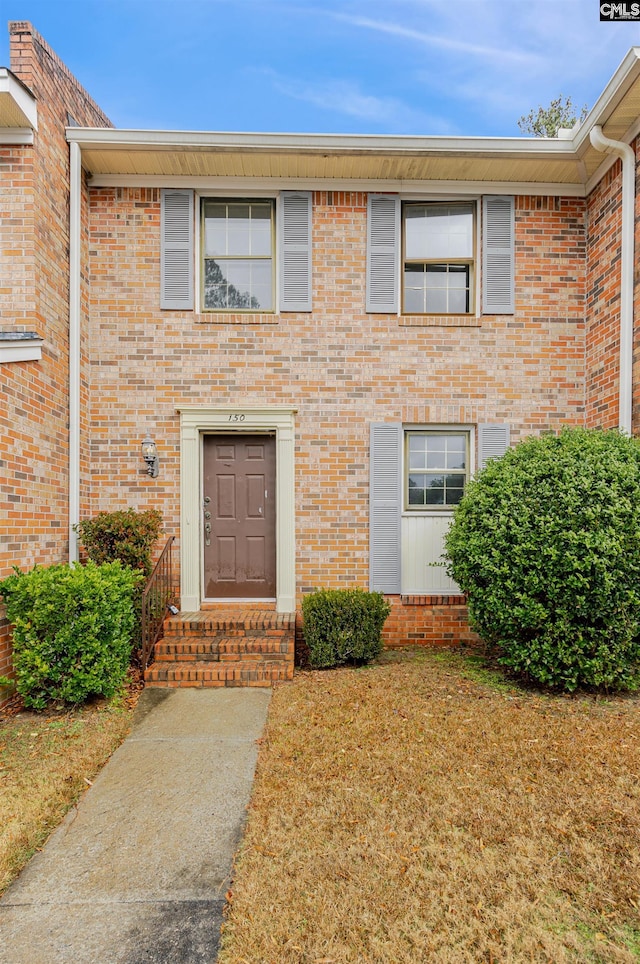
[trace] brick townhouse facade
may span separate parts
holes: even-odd
[[[0,75],[2,211],[0,217],[0,378],[5,404],[2,409],[0,578],[12,568],[77,558],[74,523],[101,510],[157,507],[178,546],[181,609],[193,615],[237,600],[294,614],[304,594],[318,587],[361,586],[385,591],[394,606],[385,631],[388,644],[470,640],[464,601],[441,564],[442,537],[467,479],[489,458],[529,434],[569,424],[637,429],[639,390],[632,369],[634,305],[640,293],[634,278],[635,176],[640,110],[640,51],[631,51],[581,127],[553,140],[506,138],[359,137],[116,130],[28,23],[11,23],[11,68]],[[158,446],[159,474],[149,475],[139,447],[147,436]],[[7,621],[0,625],[0,675],[11,665]]]

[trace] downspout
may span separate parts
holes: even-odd
[[[80,499],[80,336],[81,314],[81,153],[80,146],[74,142],[70,143],[70,213],[69,246],[70,279],[69,290],[69,563],[78,562],[78,537],[74,527],[79,523]]]
[[[620,326],[619,389],[619,429],[630,436],[632,431],[633,352],[634,240],[635,196],[635,182],[636,162],[634,150],[624,142],[613,140],[603,135],[601,126],[597,125],[590,130],[591,145],[598,151],[614,154],[622,159],[622,210],[621,255]]]

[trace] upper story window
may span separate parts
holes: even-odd
[[[274,310],[274,202],[270,200],[240,200],[204,199],[202,203],[202,247],[203,255],[202,286],[202,306],[204,310],[270,312]]]
[[[409,510],[451,509],[460,502],[469,476],[470,442],[468,431],[453,432],[435,431],[408,431],[406,435],[405,507]]]
[[[404,203],[402,210],[403,242],[403,290],[402,309],[405,314],[467,314],[473,311],[474,263],[474,214],[475,206],[473,202],[455,203]]]

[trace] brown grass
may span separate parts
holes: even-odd
[[[219,964],[371,962],[630,962],[640,960],[640,700],[633,698],[556,697],[498,684],[463,655],[422,650],[386,654],[372,668],[303,673],[275,691],[262,746],[246,834],[238,861]]]
[[[127,733],[133,708],[129,705],[119,707],[102,702],[80,709],[63,713],[37,713],[22,711],[18,715],[0,718],[0,893],[2,893],[61,820]]]

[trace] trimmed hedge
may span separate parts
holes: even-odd
[[[302,602],[304,638],[309,650],[309,663],[314,668],[327,668],[349,663],[366,663],[379,655],[383,647],[382,628],[391,608],[380,592],[371,593],[361,589],[345,589],[341,590],[320,590],[305,597]]]
[[[640,655],[640,447],[637,441],[614,431],[564,429],[560,433],[525,439],[499,460],[491,461],[471,484],[456,510],[445,544],[449,560],[448,571],[467,595],[471,624],[487,642],[499,647],[502,663],[537,682],[571,691],[582,685],[615,689],[635,687]]]
[[[13,625],[13,654],[17,690],[24,698],[25,706],[41,709],[51,700],[74,704],[82,703],[92,696],[111,697],[121,688],[129,666],[132,647],[132,632],[135,622],[133,599],[136,586],[145,577],[117,561],[99,566],[90,561],[86,566],[61,564],[44,568],[37,566],[27,574],[18,570],[0,582],[0,593],[4,598],[8,618]]]
[[[113,512],[101,512],[91,518],[83,520],[76,527],[90,560],[98,564],[118,560],[134,569],[141,569],[147,577],[152,571],[152,551],[157,541],[162,528],[162,516],[158,510],[152,509],[139,512],[130,508]]]

